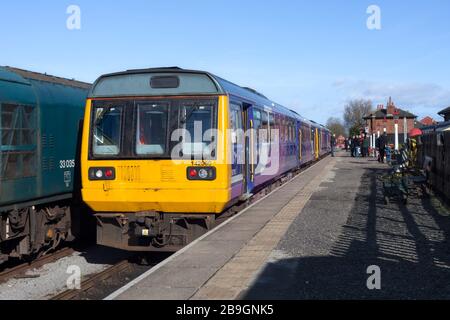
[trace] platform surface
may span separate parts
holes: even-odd
[[[195,299],[303,299],[450,298],[450,239],[450,218],[447,210],[435,199],[413,199],[406,207],[399,203],[383,204],[381,182],[377,177],[386,172],[387,166],[370,159],[350,158],[343,152],[339,152],[337,158],[328,157],[311,167],[288,183],[143,275],[111,295],[108,299],[126,300],[131,299],[178,299],[182,300]],[[382,290],[368,290],[367,285],[367,268],[374,265],[381,269]]]

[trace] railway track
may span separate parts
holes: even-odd
[[[26,273],[30,270],[39,268],[47,264],[57,261],[62,258],[66,257],[74,253],[76,251],[71,248],[64,248],[55,252],[41,257],[29,263],[23,263],[14,267],[4,270],[0,272],[0,283],[3,283],[11,279],[16,278],[27,278]]]
[[[53,300],[81,300],[84,295],[88,294],[90,290],[96,289],[96,287],[109,280],[121,273],[126,272],[130,270],[131,266],[130,262],[127,260],[123,260],[101,272],[90,277],[86,280],[81,283],[80,289],[70,289],[63,292],[50,299]]]
[[[70,289],[62,292],[50,298],[50,300],[100,300],[107,296],[127,283],[137,277],[168,257],[171,254],[157,253],[148,258],[148,265],[142,265],[136,261],[139,261],[138,256],[134,255],[113,265],[98,273],[88,277],[82,281],[79,289]]]

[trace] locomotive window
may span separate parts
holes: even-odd
[[[182,151],[184,155],[211,157],[215,157],[215,134],[212,129],[214,129],[214,109],[212,105],[195,103],[196,104],[186,104],[181,106],[180,111],[179,127],[184,130]]]
[[[167,130],[168,118],[168,112],[169,108],[168,104],[153,103],[155,104],[144,104],[138,105],[137,129],[137,136],[136,153],[139,155],[162,155],[166,153]]]
[[[93,151],[94,155],[98,155],[102,156],[109,155],[111,156],[118,155],[120,151],[120,146],[122,131],[123,107],[99,107],[94,109],[94,120]]]
[[[36,152],[36,115],[35,108],[31,106],[16,105],[10,104],[1,104],[0,123],[0,180],[16,179],[35,176],[37,159]]]

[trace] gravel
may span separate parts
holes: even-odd
[[[82,278],[102,271],[122,259],[124,259],[128,256],[125,252],[108,248],[100,247],[93,247],[83,252],[76,252],[72,255],[61,259],[53,263],[48,264],[39,269],[31,270],[27,273],[27,278],[17,279],[12,279],[7,282],[0,285],[0,300],[46,300],[59,293],[67,290],[67,282],[69,278],[74,273],[69,273],[71,265],[79,268]]]

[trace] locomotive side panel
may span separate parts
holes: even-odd
[[[39,138],[41,158],[37,170],[42,172],[39,187],[35,194],[39,197],[46,197],[56,195],[66,195],[70,198],[74,189],[75,169],[78,165],[77,152],[80,134],[81,122],[84,116],[84,103],[87,96],[87,91],[79,88],[63,86],[59,84],[45,83],[33,81],[33,84],[37,93],[40,98],[39,123],[40,133]]]

